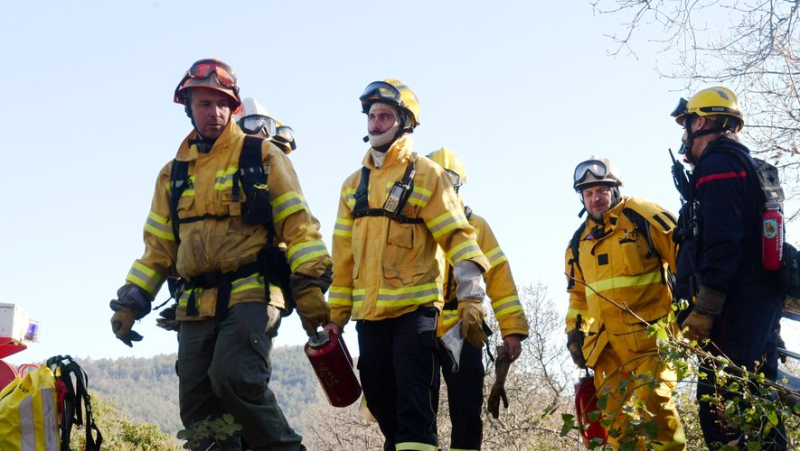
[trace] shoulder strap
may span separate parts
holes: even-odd
[[[66,389],[64,410],[63,415],[64,422],[61,426],[61,451],[70,451],[69,441],[73,425],[84,426],[86,447],[86,451],[99,451],[103,441],[102,435],[94,420],[92,411],[91,398],[88,392],[88,377],[85,372],[68,354],[67,356],[56,356],[47,360],[46,365],[54,369],[57,380],[63,383]],[[83,418],[83,409],[85,409],[85,425]]]
[[[646,256],[650,257],[654,254],[660,258],[660,255],[655,248],[653,244],[649,224],[647,220],[643,216],[633,209],[624,207],[623,212],[631,221],[635,226],[635,228],[641,231],[644,235],[647,242],[649,251]]]
[[[568,282],[568,289],[574,288],[575,284],[575,267],[580,268],[579,261],[579,255],[580,237],[584,230],[585,230],[586,224],[584,221],[575,232],[572,237],[570,241],[569,246],[572,252],[572,259],[568,262],[571,266],[570,274],[570,278]]]
[[[188,170],[189,163],[186,161],[180,161],[174,158],[171,170],[170,181],[170,212],[175,242],[180,244],[180,237],[179,233],[180,221],[178,217],[178,203],[189,183]]]

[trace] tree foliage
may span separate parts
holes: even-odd
[[[672,65],[658,70],[664,76],[684,80],[688,91],[696,91],[699,87],[711,84],[724,84],[736,92],[745,115],[744,136],[753,142],[752,150],[769,158],[785,169],[784,180],[790,182],[793,194],[797,193],[799,159],[798,138],[800,134],[800,54],[800,32],[797,28],[800,2],[792,0],[596,0],[593,5],[597,14],[610,14],[624,19],[621,30],[609,33],[617,47],[611,53],[634,52],[640,47],[635,38],[648,30],[647,36],[658,36],[654,40],[670,58]]]

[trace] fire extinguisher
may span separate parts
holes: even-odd
[[[762,217],[762,265],[764,270],[771,271],[779,271],[782,267],[782,260],[784,235],[783,222],[783,216],[778,202],[767,202]]]
[[[333,332],[320,331],[315,337],[310,337],[305,347],[305,352],[331,405],[335,407],[346,407],[358,400],[361,393],[361,387],[354,372],[352,359],[341,336]]]
[[[575,404],[580,434],[582,438],[584,445],[588,446],[592,440],[598,438],[602,440],[601,445],[606,444],[607,438],[607,432],[600,422],[602,418],[602,411],[595,421],[591,421],[587,415],[592,412],[601,410],[597,407],[597,395],[594,381],[594,377],[587,368],[585,376],[580,378],[574,385],[575,391]]]

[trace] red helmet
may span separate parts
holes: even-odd
[[[174,102],[185,105],[187,97],[185,90],[191,88],[199,87],[211,89],[221,92],[229,96],[234,102],[231,107],[231,110],[237,110],[241,104],[236,74],[232,67],[216,58],[198,60],[192,65],[176,88],[174,95]]]

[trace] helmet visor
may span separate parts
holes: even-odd
[[[574,181],[575,185],[584,182],[588,175],[593,174],[594,178],[600,180],[605,178],[608,174],[607,166],[602,161],[596,160],[587,160],[577,165],[574,172]]]
[[[237,84],[237,78],[232,68],[226,64],[220,61],[211,59],[205,59],[194,63],[187,73],[187,78],[202,79],[207,79],[214,73],[219,83],[226,88],[234,89]]]
[[[388,101],[397,104],[401,103],[401,95],[399,90],[389,83],[382,81],[375,81],[377,82],[370,83],[359,98],[363,105],[378,101]]]
[[[274,119],[270,117],[262,115],[250,115],[239,120],[238,124],[243,131],[247,134],[256,134],[262,131],[269,137],[275,136],[276,132],[276,124]]]

